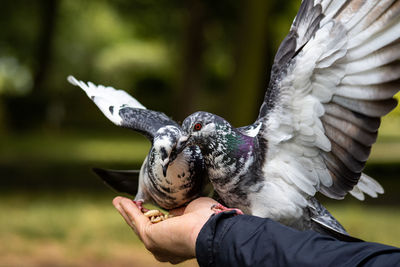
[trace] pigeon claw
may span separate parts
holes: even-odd
[[[236,213],[236,215],[241,215],[245,214],[239,209],[235,208],[228,208],[219,203],[211,206],[211,210],[213,210],[215,214],[218,214],[222,212],[229,211],[235,211]]]
[[[149,209],[143,207],[143,201],[139,200],[140,201],[133,201],[134,203],[140,211],[144,213],[149,211]]]

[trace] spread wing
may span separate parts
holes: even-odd
[[[350,191],[357,198],[363,198],[363,192],[377,195],[368,190],[373,186],[377,192],[383,191],[381,187],[362,173],[373,143],[375,143],[380,122],[380,117],[391,111],[398,103],[393,97],[400,87],[400,1],[394,0],[304,0],[294,21],[289,34],[282,43],[276,55],[271,75],[271,80],[258,119],[264,124],[259,136],[267,145],[266,159],[263,170],[267,177],[275,177],[286,180],[289,184],[293,184],[308,195],[313,195],[319,191],[332,198],[341,199]]]
[[[69,75],[68,80],[71,84],[78,86],[85,91],[89,98],[96,104],[106,117],[116,125],[132,129],[143,134],[151,140],[153,139],[158,129],[168,125],[172,125],[181,128],[178,124],[163,113],[146,109],[142,104],[123,90],[117,90],[111,87],[107,87],[100,85],[97,86],[90,82],[87,83],[80,81]]]

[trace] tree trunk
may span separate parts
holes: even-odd
[[[45,79],[48,72],[51,60],[53,39],[55,31],[56,18],[59,4],[58,0],[42,0],[41,3],[42,8],[41,21],[41,29],[38,35],[38,43],[36,55],[36,62],[34,78],[33,93],[35,93],[42,90],[43,83]]]
[[[236,126],[241,126],[250,124],[255,121],[260,106],[263,99],[263,93],[266,89],[266,82],[268,79],[268,74],[266,71],[266,58],[268,49],[267,45],[268,29],[268,12],[270,5],[270,1],[260,0],[251,0],[247,1],[243,1],[244,6],[243,10],[240,29],[237,44],[237,48],[235,58],[236,66],[230,89],[231,102],[233,107],[229,120],[233,122]]]
[[[37,15],[40,20],[40,26],[39,31],[37,34],[37,45],[35,54],[33,55],[34,61],[32,68],[33,70],[33,86],[32,90],[28,95],[8,97],[5,102],[8,122],[13,130],[21,131],[25,131],[39,127],[45,124],[47,108],[49,100],[48,92],[44,91],[46,77],[47,77],[50,69],[51,55],[55,30],[55,26],[57,15],[59,0],[43,0],[39,1],[41,13]],[[26,119],[27,114],[29,114],[29,120]]]
[[[185,32],[183,48],[182,68],[179,89],[178,112],[180,119],[183,115],[183,118],[193,112],[196,107],[196,99],[201,88],[203,72],[203,62],[204,40],[205,14],[205,7],[201,0],[189,0],[185,2],[187,11],[186,24],[187,26]]]

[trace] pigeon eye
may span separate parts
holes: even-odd
[[[193,128],[194,131],[198,131],[201,130],[202,126],[202,124],[200,123],[196,123]]]

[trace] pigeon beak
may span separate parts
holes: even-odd
[[[167,171],[170,164],[173,160],[171,157],[171,155],[163,161],[161,163],[162,168],[163,176],[166,177]]]
[[[166,177],[167,173],[167,171],[169,164],[169,160],[167,164],[162,166],[163,172],[163,176]]]
[[[176,147],[175,151],[176,149],[176,154],[178,154],[182,152],[186,146],[189,138],[188,136],[181,136],[177,143]]]

